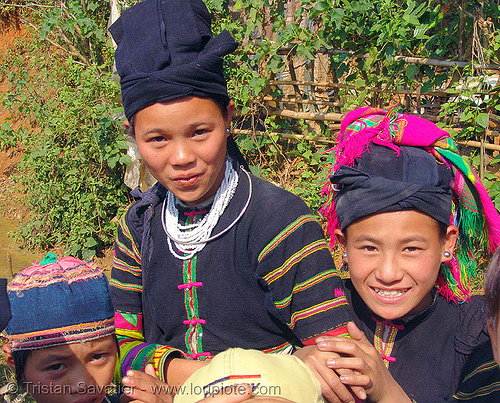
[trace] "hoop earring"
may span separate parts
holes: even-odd
[[[342,254],[342,259],[343,259],[342,263],[340,267],[340,271],[343,273],[347,272],[348,270],[348,264],[345,259],[348,257],[346,256],[348,256],[346,251],[345,250]]]
[[[340,267],[340,271],[343,273],[347,272],[348,270],[348,263],[344,261],[343,261]]]

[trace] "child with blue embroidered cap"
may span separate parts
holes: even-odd
[[[107,396],[106,392],[112,379],[117,359],[118,348],[115,333],[113,313],[107,280],[103,272],[92,263],[69,257],[58,260],[51,252],[43,261],[17,273],[6,289],[6,279],[0,279],[0,330],[6,328],[8,343],[2,347],[7,361],[14,371],[19,385],[23,385],[38,403],[53,403],[57,402],[84,403],[119,402],[118,395]],[[245,384],[231,390],[199,402],[236,403],[253,399],[251,388]],[[171,396],[149,393],[146,402],[172,402]]]
[[[483,185],[468,164],[458,155],[450,135],[431,122],[416,116],[401,114],[395,109],[361,108],[348,113],[342,123],[338,144],[333,150],[332,173],[323,191],[330,197],[323,209],[333,244],[338,243],[343,251],[343,266],[349,270],[350,279],[344,281],[346,294],[354,313],[355,323],[347,325],[353,339],[320,337],[316,340],[319,350],[336,352],[345,356],[329,360],[330,368],[349,368],[358,372],[340,377],[345,384],[365,387],[370,402],[403,401],[431,402],[448,401],[456,391],[464,370],[483,348],[490,349],[483,298],[471,295],[471,278],[475,276],[477,264],[472,250],[494,251],[500,242],[500,219]]]
[[[105,393],[112,381],[118,350],[114,322],[114,313],[109,293],[108,282],[103,272],[94,264],[71,257],[65,257],[57,261],[55,255],[49,254],[43,261],[17,273],[7,286],[8,294],[12,315],[5,330],[9,342],[2,347],[7,361],[15,372],[18,383],[23,385],[38,403],[51,402],[86,402],[99,403],[112,401]]]
[[[226,30],[212,37],[210,15],[202,0],[146,0],[126,10],[109,29],[117,45],[115,56],[121,87],[127,129],[134,139],[144,163],[159,183],[147,192],[132,191],[136,200],[121,221],[115,245],[115,259],[110,282],[121,354],[117,377],[125,376],[130,368],[145,372],[146,364],[151,363],[160,379],[173,386],[180,385],[197,369],[201,368],[215,355],[233,347],[259,350],[268,353],[293,352],[297,346],[313,342],[320,334],[345,335],[345,325],[349,319],[347,303],[320,225],[301,199],[250,174],[230,134],[231,117],[235,106],[228,96],[223,69],[223,57],[236,49],[237,44]],[[323,361],[312,370],[324,375],[325,393],[334,396],[333,385],[338,386],[343,401],[350,401],[353,397]]]

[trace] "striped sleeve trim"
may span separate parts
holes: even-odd
[[[157,347],[157,344],[152,344],[134,341],[129,342],[120,346],[121,360],[121,375],[124,376],[129,369],[137,370],[144,372],[146,366],[151,360]]]
[[[321,336],[343,337],[351,338],[350,337],[350,335],[347,329],[347,324],[342,324],[338,327],[324,333],[317,334],[310,338],[303,340],[301,340],[304,345],[316,345],[316,339]]]
[[[175,357],[184,358],[183,352],[173,347],[150,343],[146,343],[129,339],[127,342],[120,345],[120,365],[115,372],[115,376],[119,379],[125,375],[129,369],[138,370],[145,373],[145,367],[151,362],[161,381],[165,379],[165,369],[168,358],[175,354]]]
[[[181,350],[168,346],[162,346],[157,348],[153,355],[152,360],[153,365],[156,373],[161,381],[166,382],[165,372],[168,361],[169,358],[173,356],[181,358],[185,358],[184,354]]]
[[[115,242],[115,246],[120,252],[129,257],[140,265],[140,257],[138,257],[134,254],[132,250],[128,248],[125,244],[118,239],[116,239]]]
[[[288,352],[288,351],[293,349],[294,346],[288,342],[285,342],[280,345],[270,348],[262,350],[262,352],[266,353],[277,353]]]
[[[280,278],[288,272],[293,266],[301,261],[308,256],[322,249],[328,249],[326,242],[323,240],[318,240],[308,245],[307,245],[290,257],[284,264],[263,277],[264,280],[269,284],[270,284]]]
[[[491,361],[483,364],[479,366],[473,371],[467,375],[464,379],[464,381],[479,373],[491,370],[495,368],[496,367],[498,371],[498,365],[495,361]]]
[[[119,282],[118,280],[111,278],[109,281],[110,286],[126,291],[141,292],[142,294],[142,285],[138,284],[132,284]]]
[[[119,347],[120,352],[115,370],[114,376],[116,381],[120,381],[122,377],[130,367],[130,362],[131,358],[130,355],[130,351],[134,349],[135,347],[144,345],[144,341],[136,341],[128,339],[124,339],[117,335]],[[124,363],[128,366],[124,369]]]
[[[119,259],[115,256],[113,260],[113,267],[118,270],[132,274],[132,275],[137,277],[141,277],[142,273],[142,270],[140,266],[130,265],[125,262],[124,261]]]
[[[279,301],[274,302],[277,309],[282,309],[288,306],[292,300],[292,296],[302,291],[307,290],[312,287],[328,279],[336,276],[335,271],[331,270],[326,271],[322,272],[311,278],[303,282],[296,284],[293,289],[291,294],[285,298]]]
[[[461,400],[465,401],[474,399],[481,396],[486,396],[494,392],[500,391],[500,380],[499,382],[495,382],[489,385],[484,385],[486,386],[481,387],[470,393],[460,392],[456,393],[453,397],[457,400]]]
[[[143,317],[142,313],[135,314],[126,312],[115,311],[114,320],[116,327],[116,331],[120,352],[120,362],[115,371],[115,377],[119,380],[124,376],[129,369],[144,371],[147,364],[152,363],[160,379],[164,380],[165,369],[168,357],[175,353],[177,357],[184,357],[183,352],[173,347],[150,343],[146,343],[143,332]]]
[[[143,342],[145,341],[143,334],[143,333],[135,331],[125,330],[121,329],[117,329],[116,334],[118,340],[119,346],[123,343],[125,343],[131,339],[134,339]]]
[[[293,313],[291,317],[291,322],[287,323],[288,327],[291,329],[293,329],[298,321],[302,320],[338,307],[344,305],[348,305],[347,299],[344,296],[337,298],[320,303],[306,309],[298,311]]]
[[[141,263],[141,256],[138,248],[126,223],[125,216],[127,215],[123,215],[120,221],[120,226],[125,237],[129,239],[131,243],[132,249],[130,249],[123,244],[117,241],[116,243],[121,251],[126,254],[132,258],[140,265]]]
[[[290,224],[283,230],[267,245],[264,248],[261,252],[258,257],[259,262],[269,253],[281,242],[286,238],[298,228],[304,224],[310,222],[317,222],[316,216],[311,215],[305,215],[298,217],[295,221]]]

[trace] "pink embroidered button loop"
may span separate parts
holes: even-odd
[[[396,358],[395,357],[387,356],[383,354],[381,354],[381,357],[385,360],[389,361],[390,362],[396,362]]]
[[[193,287],[199,287],[203,286],[203,283],[201,282],[190,282],[192,283],[181,284],[176,287],[180,290],[183,289],[190,289]]]
[[[209,352],[203,352],[205,353],[200,353],[186,354],[187,356],[192,358],[195,359],[199,357],[210,357],[211,355],[211,353]]]
[[[187,325],[204,324],[206,323],[206,320],[202,319],[192,319],[190,320],[185,320],[184,319],[183,324]]]
[[[206,214],[207,212],[207,210],[202,210],[200,211],[194,211],[188,212],[184,212],[185,215],[188,216],[192,217],[198,215]]]

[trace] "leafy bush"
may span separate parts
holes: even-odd
[[[313,128],[304,122],[267,115],[267,106],[263,101],[264,94],[281,95],[283,90],[268,85],[270,80],[283,77],[284,72],[292,77],[293,63],[300,65],[313,76],[319,53],[327,54],[328,82],[348,84],[328,94],[329,100],[343,103],[343,112],[365,104],[384,105],[401,101],[390,90],[419,90],[420,94],[450,86],[450,100],[444,107],[441,115],[449,121],[455,116],[464,127],[461,137],[478,140],[483,135],[488,125],[488,112],[500,111],[498,90],[479,101],[471,95],[479,90],[462,85],[469,75],[478,76],[477,71],[439,66],[422,65],[405,61],[402,57],[423,57],[456,60],[458,56],[470,58],[473,46],[474,23],[482,21],[489,24],[489,32],[484,30],[480,33],[486,61],[499,63],[500,33],[497,27],[500,13],[496,2],[488,1],[480,4],[469,2],[466,10],[460,10],[443,1],[431,0],[420,2],[413,0],[396,1],[392,0],[358,1],[340,0],[334,3],[323,0],[299,0],[292,2],[281,0],[237,0],[231,11],[238,21],[228,17],[220,26],[229,30],[242,44],[242,52],[234,57],[229,65],[228,73],[232,94],[246,119],[239,123],[244,127],[280,133],[299,133],[312,137],[318,134],[318,126]],[[261,173],[271,180],[278,180],[288,158],[300,158],[295,178],[288,186],[308,202],[316,210],[319,191],[312,174],[319,173],[320,147],[304,141],[290,141],[278,135],[261,138],[244,135],[238,137],[239,145]],[[222,0],[210,0],[218,16],[231,15],[224,9]],[[309,100],[309,94],[302,89],[295,88],[295,96]],[[319,127],[323,136],[332,137],[328,126],[324,124]],[[408,106],[412,106],[412,99],[408,96]]]
[[[66,253],[89,259],[104,247],[111,245],[114,239],[117,222],[116,218],[122,214],[129,201],[123,179],[124,170],[129,158],[125,152],[127,146],[121,121],[113,119],[119,109],[119,85],[111,80],[112,62],[112,51],[103,43],[98,58],[94,52],[93,60],[103,59],[101,65],[90,60],[88,65],[59,49],[49,48],[40,40],[35,39],[31,42],[19,43],[18,48],[5,57],[2,72],[9,77],[10,87],[3,97],[3,103],[22,124],[21,129],[15,130],[5,122],[0,131],[0,144],[3,148],[12,146],[16,143],[22,148],[23,154],[16,179],[24,187],[27,202],[32,212],[31,220],[20,227],[16,238],[27,247],[48,248],[57,245],[66,245]]]
[[[500,12],[495,2],[469,2],[465,11],[440,0],[375,0],[371,1],[281,0],[205,0],[214,17],[214,34],[226,28],[242,46],[226,60],[229,93],[240,113],[234,123],[236,128],[264,131],[273,135],[256,137],[251,134],[240,134],[236,139],[255,172],[297,193],[316,211],[321,201],[316,177],[320,176],[323,147],[307,140],[320,134],[332,138],[329,125],[269,115],[264,95],[284,95],[283,87],[269,85],[271,80],[292,77],[298,65],[313,79],[319,53],[325,58],[327,81],[343,85],[325,94],[327,100],[339,104],[334,107],[316,108],[312,105],[297,107],[297,111],[345,112],[355,106],[388,104],[399,101],[390,90],[419,88],[421,93],[454,83],[449,90],[452,97],[443,109],[443,117],[457,117],[464,127],[460,137],[477,140],[486,133],[488,112],[500,111],[497,91],[479,101],[471,95],[474,91],[460,83],[474,71],[422,65],[401,60],[401,56],[453,59],[471,49],[474,28],[472,14],[492,22],[492,28],[483,38],[486,61],[499,62],[500,36],[497,28]],[[19,42],[18,47],[5,58],[0,70],[12,85],[3,98],[4,105],[17,113],[24,125],[14,130],[9,121],[0,126],[0,148],[21,144],[25,153],[19,180],[26,188],[35,216],[18,234],[26,245],[44,247],[66,242],[71,253],[89,257],[113,240],[114,219],[128,202],[122,176],[127,159],[120,124],[112,118],[118,110],[118,85],[111,81],[112,51],[106,30],[109,8],[109,0],[40,0],[35,3],[22,0],[21,20],[39,34],[34,42]],[[310,100],[310,94],[302,88],[295,88],[294,97]],[[492,179],[491,190],[495,201],[500,192]],[[138,0],[121,0],[122,5],[130,6]],[[10,6],[0,6],[0,13],[13,11]],[[291,139],[288,134],[302,134],[302,140]]]

